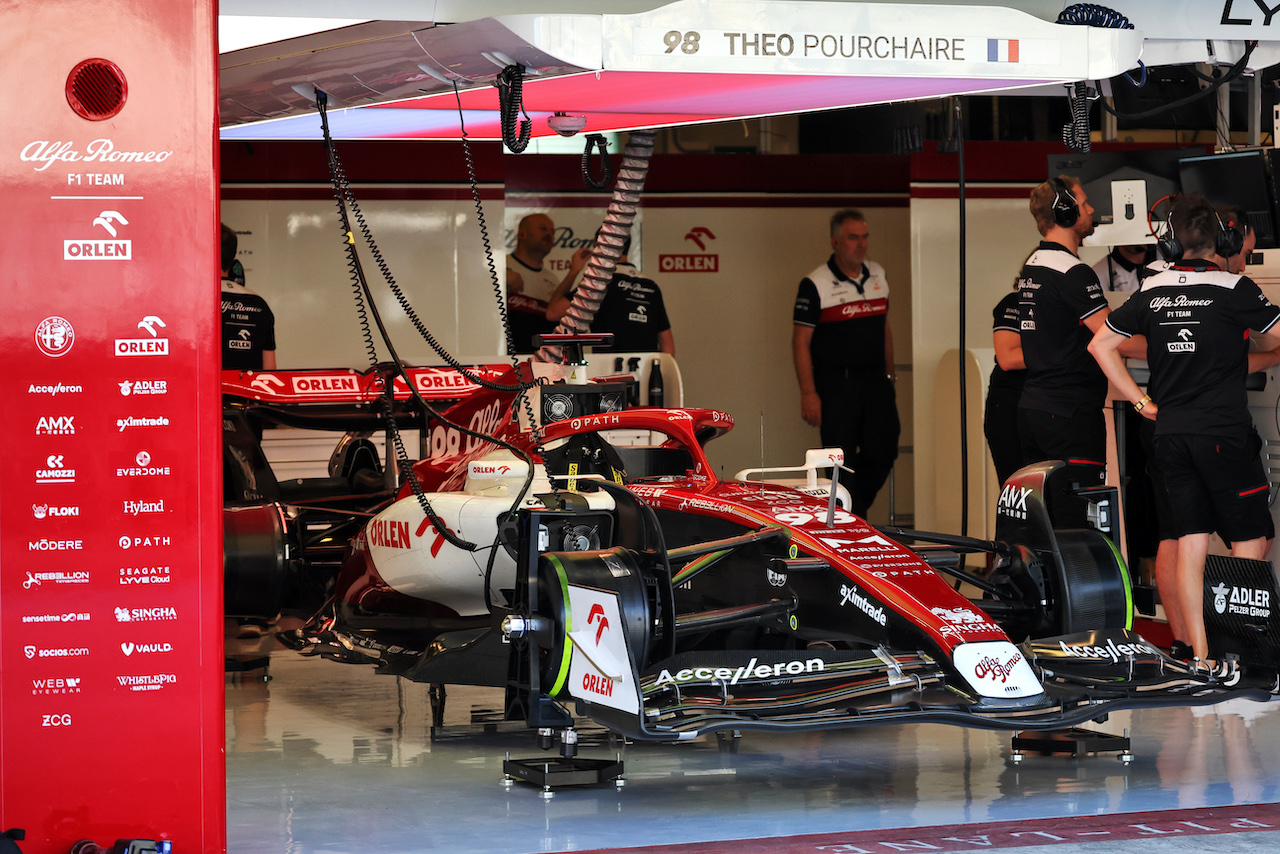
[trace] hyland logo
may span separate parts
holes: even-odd
[[[887,626],[887,617],[883,609],[865,598],[857,588],[849,585],[842,585],[840,592],[842,605],[852,604],[881,626]]]
[[[173,652],[174,648],[171,643],[142,643],[136,644],[132,642],[122,642],[120,645],[121,652],[127,657],[131,657],[135,654],[160,654]]]
[[[60,382],[53,385],[47,385],[29,384],[28,394],[36,394],[47,395],[54,397],[60,394],[78,394],[83,392],[83,387],[79,385],[66,385]]]
[[[167,380],[126,380],[118,383],[121,396],[142,395],[167,395]]]
[[[51,540],[46,538],[34,541],[29,541],[28,548],[29,551],[56,551],[83,550],[83,540]]]
[[[1270,591],[1256,588],[1228,586],[1223,582],[1211,588],[1214,595],[1214,607],[1216,612],[1220,614],[1226,613],[1244,616],[1259,617],[1271,617]]]
[[[82,678],[63,677],[65,678],[45,678],[32,680],[32,695],[49,695],[80,694]]]
[[[64,260],[79,261],[125,261],[132,260],[132,240],[119,238],[117,225],[129,225],[128,220],[120,212],[112,210],[103,210],[92,222],[92,227],[100,227],[109,235],[111,239],[74,239],[64,240]]]
[[[117,419],[116,423],[120,433],[129,428],[144,427],[166,427],[170,425],[170,421],[167,417],[162,416],[158,417],[128,417]]]
[[[142,514],[159,513],[165,513],[164,503],[164,499],[152,502],[127,500],[123,500],[123,512],[127,515],[137,516]],[[121,537],[122,542],[129,538]]]
[[[35,470],[35,483],[75,483],[75,469],[66,467],[64,455],[51,455],[46,458],[46,468]]]
[[[77,432],[74,423],[74,416],[43,416],[38,419],[34,435],[73,435]]]
[[[126,687],[133,691],[155,691],[160,690],[167,686],[175,685],[177,680],[176,674],[168,673],[159,673],[155,674],[130,676],[117,676],[120,687]]]
[[[158,337],[158,329],[167,326],[159,316],[147,315],[136,325],[150,334],[151,338],[115,339],[114,352],[116,356],[169,356],[169,339]]]
[[[33,517],[38,520],[49,518],[76,517],[80,516],[80,509],[78,505],[64,506],[56,506],[45,504],[32,504]]]
[[[119,546],[123,549],[138,548],[161,547],[172,546],[171,536],[146,536],[140,537],[136,536],[132,537],[123,534],[118,540]]]
[[[90,614],[86,612],[70,612],[62,614],[47,614],[25,615],[22,619],[22,623],[63,623],[87,621],[90,620]]]
[[[170,583],[172,579],[170,566],[152,566],[150,567],[123,567],[119,569],[119,585],[143,585],[166,584]]]
[[[40,658],[75,658],[86,657],[90,655],[90,651],[88,647],[74,648],[52,648],[38,649],[33,646],[26,646],[23,651],[27,659]]]
[[[1003,488],[998,500],[997,511],[998,515],[1002,514],[1017,519],[1027,519],[1027,498],[1034,490],[1030,487],[1019,487],[1008,483]]]
[[[174,621],[178,619],[175,608],[167,606],[163,607],[139,608],[130,609],[115,607],[114,614],[117,622],[159,622]]]
[[[64,318],[57,316],[50,316],[41,321],[37,326],[35,332],[35,338],[38,349],[47,356],[56,358],[66,355],[73,346],[75,339],[75,333],[72,324]]]
[[[36,572],[26,571],[27,578],[23,583],[23,589],[30,589],[41,586],[46,583],[57,584],[88,584],[90,579],[90,573],[86,570],[78,571],[64,571]]]

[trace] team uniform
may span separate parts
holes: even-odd
[[[1155,450],[1173,513],[1173,532],[1176,536],[1217,531],[1229,542],[1243,541],[1271,535],[1273,529],[1268,508],[1268,482],[1260,457],[1261,442],[1249,417],[1246,384],[1249,328],[1268,333],[1280,320],[1280,309],[1270,303],[1251,279],[1221,271],[1214,263],[1193,259],[1176,262],[1167,271],[1147,279],[1138,293],[1108,317],[1108,326],[1122,336],[1145,335],[1148,341],[1149,391],[1159,407],[1155,428]]]
[[[222,364],[224,369],[263,370],[263,352],[276,350],[274,331],[274,316],[265,299],[232,280],[223,278],[221,284]]]
[[[984,415],[984,431],[999,480],[1001,484],[1023,464],[1017,421],[1017,408],[1022,394],[1026,370],[1004,371],[997,362],[990,375]],[[1011,292],[999,301],[993,311],[993,331],[1020,333],[1019,293]]]
[[[885,361],[885,342],[889,289],[881,265],[865,261],[858,279],[847,277],[832,257],[801,281],[794,308],[793,323],[814,328],[810,349],[815,385],[821,401],[821,440],[825,446],[843,448],[846,462],[855,472],[850,488],[854,514],[864,516],[888,476],[898,452],[900,429],[894,389]]]
[[[1094,271],[1064,246],[1044,240],[1025,262],[1019,281],[1019,327],[1027,371],[1017,417],[1023,457],[1027,463],[1053,459],[1104,466],[1106,438],[1103,410],[1108,384],[1104,373],[1086,348],[1093,337],[1085,321],[1094,314],[1109,307]]]
[[[659,334],[671,328],[661,292],[657,284],[650,279],[634,276],[635,266],[629,263],[618,263],[615,273],[608,284],[603,298],[591,325],[591,332],[611,332],[615,335],[612,345],[594,347],[595,352],[655,352],[659,350]]]
[[[520,293],[507,293],[507,311],[515,353],[533,353],[537,348],[533,342],[533,336],[552,332],[557,324],[546,319],[545,315],[550,298],[560,283],[560,279],[544,267],[535,269],[524,263],[513,255],[508,255],[506,262],[508,281],[513,273],[520,276],[523,286]]]
[[[1155,247],[1150,246],[1142,263],[1135,264],[1120,254],[1118,247],[1113,249],[1108,255],[1093,265],[1093,269],[1105,291],[1136,292],[1147,277],[1164,269],[1167,265],[1157,259]]]

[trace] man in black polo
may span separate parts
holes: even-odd
[[[829,225],[833,255],[801,281],[793,313],[793,357],[801,394],[802,416],[810,425],[819,426],[823,446],[841,448],[854,473],[850,486],[853,513],[864,518],[891,470],[898,451],[900,427],[893,384],[893,347],[891,330],[887,323],[888,287],[882,266],[867,260],[870,233],[864,215],[856,209],[835,212]]]
[[[1258,330],[1267,350],[1280,342],[1270,331],[1280,322],[1280,309],[1269,302],[1252,279],[1225,271],[1232,246],[1223,236],[1230,231],[1203,197],[1183,196],[1175,206],[1171,222],[1185,253],[1168,270],[1145,279],[1140,291],[1110,316],[1089,347],[1116,388],[1147,418],[1155,420],[1155,455],[1163,477],[1178,539],[1176,573],[1178,605],[1193,655],[1205,660],[1208,651],[1203,620],[1203,570],[1211,532],[1218,529],[1237,557],[1263,559],[1272,527],[1268,504],[1268,480],[1259,455],[1261,444],[1248,412],[1245,379],[1248,371],[1249,329]],[[1144,394],[1129,375],[1117,349],[1128,337],[1145,335],[1150,369],[1149,394]]]
[[[1026,373],[1018,414],[1018,427],[1025,463],[1053,460],[1096,465],[1100,479],[1106,459],[1106,433],[1103,412],[1108,380],[1086,350],[1094,332],[1102,327],[1110,310],[1095,272],[1075,255],[1083,238],[1093,233],[1092,212],[1085,193],[1076,179],[1063,175],[1032,190],[1029,208],[1044,239],[1025,262],[1019,281],[1020,334]]]

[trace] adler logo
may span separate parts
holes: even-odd
[[[1027,498],[1035,491],[1030,487],[1019,487],[1008,483],[1003,488],[997,504],[997,513],[1017,519],[1027,519]]]
[[[34,435],[73,435],[77,432],[74,423],[74,416],[45,416],[38,419]]]
[[[1224,582],[1210,588],[1214,595],[1214,608],[1217,613],[1256,617],[1271,617],[1271,592],[1264,589],[1232,586],[1228,587]]]
[[[167,394],[167,380],[127,380],[118,382],[121,396],[163,395]]]

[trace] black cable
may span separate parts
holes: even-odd
[[[1089,90],[1086,82],[1079,81],[1069,86],[1068,96],[1072,119],[1063,127],[1062,134],[1063,143],[1070,151],[1078,153],[1088,153],[1091,148],[1091,131],[1089,119],[1090,104],[1088,96]]]
[[[1094,26],[1107,28],[1134,29],[1134,26],[1126,16],[1108,7],[1090,3],[1077,3],[1064,9],[1057,18],[1056,23]]]
[[[502,138],[508,149],[515,153],[521,153],[526,149],[531,137],[532,122],[524,111],[522,100],[522,87],[525,68],[517,63],[504,68],[495,78],[495,85],[498,89]],[[520,122],[517,131],[517,111],[526,116]]]
[[[600,134],[591,134],[586,137],[586,143],[582,159],[581,167],[584,183],[589,189],[604,190],[608,188],[613,176],[612,164],[607,152],[607,142],[604,136]],[[598,149],[604,170],[602,175],[598,180],[594,175],[591,168],[591,159],[593,148]]]
[[[961,449],[960,455],[961,477],[961,535],[968,535],[969,493],[967,431],[966,333],[967,259],[966,186],[963,112],[961,98],[956,96],[954,110],[958,160],[959,248],[959,358],[960,384],[959,388]]]
[[[1121,114],[1103,100],[1102,105],[1111,115],[1126,121],[1135,121],[1148,118],[1180,108],[1207,96],[1222,86],[1240,77],[1244,72],[1258,41],[1247,41],[1244,54],[1228,71],[1205,88],[1196,93],[1173,102],[1148,110],[1131,114]],[[1129,79],[1123,76],[1112,79]]]

